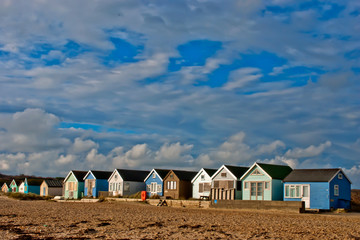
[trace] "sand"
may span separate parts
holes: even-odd
[[[0,239],[189,239],[319,239],[360,239],[360,214],[356,213],[328,214],[301,214],[236,210],[198,209],[163,207],[152,206],[144,203],[114,202],[88,203],[80,203],[41,201],[22,201],[10,199],[6,197],[0,197]]]

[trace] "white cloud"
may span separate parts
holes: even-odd
[[[356,185],[357,187],[357,189],[359,185],[360,187],[360,165],[354,165],[354,166],[348,169],[347,168],[343,168],[343,170],[345,173],[349,178],[353,185]]]
[[[0,128],[6,129],[4,133],[0,135],[0,150],[13,152],[20,151],[37,151],[54,148],[70,146],[70,141],[67,139],[60,136],[56,129],[57,123],[58,125],[60,121],[55,115],[47,113],[40,109],[27,109],[22,112],[17,112],[11,116],[5,115],[0,116],[2,120],[0,123]]]
[[[181,145],[180,141],[176,143],[170,144],[166,143],[162,146],[161,146],[160,150],[155,153],[156,156],[155,157],[156,161],[163,162],[172,162],[178,160],[182,160],[180,159],[184,156],[181,155],[188,153],[193,147],[193,145],[189,145],[187,144]]]
[[[272,153],[279,148],[285,148],[285,143],[279,140],[275,140],[277,141],[274,141],[269,144],[260,145],[257,150],[257,153],[260,154],[268,153]]]
[[[282,156],[275,156],[275,158],[271,159],[267,159],[260,161],[262,162],[271,164],[286,165],[287,165],[294,169],[298,167],[299,165],[299,163],[297,159],[293,159]]]
[[[76,159],[76,156],[72,155],[68,155],[64,156],[65,155],[60,155],[59,159],[56,160],[56,163],[61,164],[59,165],[69,164],[73,163]]]
[[[295,158],[301,158],[312,157],[317,156],[321,154],[326,150],[324,149],[331,147],[332,143],[330,141],[326,141],[326,142],[321,144],[318,146],[316,146],[312,145],[304,149],[300,148],[296,148],[288,150],[285,155],[286,157]]]
[[[84,140],[78,137],[76,139],[75,137],[74,143],[72,147],[72,152],[77,153],[87,152],[88,151],[93,148],[98,148],[98,144],[91,140]]]
[[[152,158],[150,158],[152,154],[150,148],[149,150],[147,144],[138,144],[134,146],[131,149],[124,153],[123,148],[124,147],[118,147],[114,148],[110,154],[110,155],[112,159],[112,163],[115,168],[138,168],[144,164],[148,164],[148,161]]]
[[[253,82],[259,80],[262,76],[263,78],[263,74],[261,74],[261,70],[257,68],[241,68],[230,73],[229,80],[224,86],[223,89],[227,90],[231,90],[243,87],[251,82]]]

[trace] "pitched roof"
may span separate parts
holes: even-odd
[[[278,179],[283,180],[292,170],[292,168],[286,165],[278,165],[261,163],[257,163],[257,165],[261,167],[264,171],[274,179]]]
[[[27,179],[27,184],[30,186],[40,186],[42,183],[44,179],[36,178],[32,178],[34,179]]]
[[[217,170],[218,169],[214,169],[204,168],[202,169],[211,177]]]
[[[296,169],[291,172],[283,181],[286,182],[327,182],[331,180],[334,176],[337,173],[342,170],[338,168],[334,169]]]
[[[223,165],[234,175],[235,175],[236,178],[239,178],[250,168],[246,167],[234,166],[228,165]]]
[[[177,177],[181,180],[187,181],[191,181],[195,176],[198,172],[190,171],[176,170],[172,170]]]
[[[17,179],[13,179],[13,181],[12,179],[9,185],[9,186],[13,183],[11,182],[15,182],[15,183],[18,187],[22,182],[22,181]]]
[[[102,171],[90,170],[93,175],[96,179],[107,179],[105,180],[109,179],[109,178],[112,174],[114,172],[106,171]]]
[[[71,171],[79,182],[83,182],[84,181],[83,179],[87,173],[87,171],[83,171],[73,170]],[[66,178],[65,179],[66,181]]]
[[[121,177],[124,181],[128,181],[143,182],[145,177],[149,174],[149,171],[137,170],[120,169],[116,169],[120,175]]]
[[[1,187],[4,186],[5,183],[7,187],[10,187],[10,183],[12,182],[5,181],[7,182],[2,182]]]
[[[203,169],[200,169],[191,181],[192,183],[199,177],[201,173],[205,172],[208,176],[210,176],[211,179],[212,175],[214,175],[217,170],[218,169],[201,168]]]
[[[168,169],[152,169],[149,173],[144,179],[143,181],[145,182],[152,174],[155,171],[161,179],[163,182],[163,180],[166,176],[170,170]]]
[[[164,179],[166,175],[167,175],[170,170],[168,169],[154,169],[161,178]]]
[[[57,180],[53,179],[46,179],[44,180],[48,186],[49,187],[61,187],[63,186],[62,181]]]

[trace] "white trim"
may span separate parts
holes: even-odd
[[[202,171],[205,172],[206,175],[211,178],[211,176],[206,172],[204,168],[200,169],[199,171],[191,181],[191,183],[194,183],[199,176],[199,174],[200,176]]]
[[[153,172],[155,172],[162,182],[163,180],[159,174],[157,173],[155,169],[152,169],[145,179],[144,178],[144,182],[146,182],[148,178],[152,175]]]
[[[94,178],[95,179],[97,178],[93,175],[92,170],[89,170],[83,179],[85,182],[85,180],[89,174],[90,172],[91,174]]]
[[[226,169],[231,175],[234,179],[235,180],[237,181],[238,180],[236,176],[224,165],[223,165],[211,176],[211,180],[214,180],[214,178],[221,170]]]
[[[110,180],[117,171],[118,173],[117,169],[115,169],[108,179],[107,181],[109,182]],[[119,173],[119,175],[120,175],[120,174]]]
[[[111,178],[112,178],[117,172],[120,178],[120,183],[121,181],[124,182],[124,180],[118,170],[120,169],[115,169],[113,173],[111,175],[107,181],[110,183]]]
[[[351,180],[350,180],[341,168],[339,168],[337,172],[336,171],[336,175],[335,173],[334,175],[328,182],[330,183],[338,174],[340,172],[343,174],[343,178],[345,175],[346,179],[351,183],[349,184],[352,184]]]
[[[243,178],[246,177],[247,174],[251,172],[251,171],[255,165],[261,169],[272,181],[272,177],[263,169],[259,166],[257,162],[255,162],[242,176],[240,179],[241,182]]]
[[[63,182],[65,183],[70,176],[71,173],[72,175],[73,173],[75,179],[79,182],[74,173],[73,172],[73,170],[71,170],[66,177]]]
[[[306,184],[300,183],[293,184],[289,183],[284,183],[284,198],[301,198],[305,197],[303,195],[303,186],[308,186],[309,192],[308,191],[309,196],[307,197],[310,197],[310,187],[311,187],[309,183],[304,183]],[[299,191],[299,196],[297,196],[291,197],[290,192],[290,188],[292,185],[296,190],[296,186],[299,186],[300,190]],[[289,194],[287,197],[286,192],[286,186],[289,186]]]

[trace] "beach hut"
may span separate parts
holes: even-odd
[[[10,186],[11,192],[18,192],[19,190],[19,186],[21,183],[20,181],[13,179],[11,182],[9,188]]]
[[[64,198],[67,199],[79,199],[83,197],[84,195],[84,181],[83,179],[87,173],[87,171],[83,171],[71,170],[65,178],[63,182],[64,190]]]
[[[10,183],[12,182],[4,182],[1,188],[1,191],[5,193],[11,192]]]
[[[208,198],[210,197],[211,189],[211,182],[212,182],[211,178],[213,174],[218,170],[216,169],[202,168],[191,181],[192,185],[192,198],[197,198],[195,199],[204,198]]]
[[[39,195],[40,193],[40,186],[43,180],[41,179],[35,178],[31,178],[29,179],[25,178],[21,183],[19,186],[18,192],[27,194],[29,193],[33,193]]]
[[[163,180],[167,174],[170,170],[164,169],[152,169],[149,174],[148,174],[144,180],[146,187],[147,196],[150,197],[155,195],[159,196],[163,196],[164,187],[163,186]]]
[[[240,177],[249,169],[248,167],[234,166],[226,165],[222,165],[214,174],[211,179],[212,179],[211,199],[228,200],[241,199],[242,197]]]
[[[63,181],[58,180],[54,179],[44,179],[40,187],[40,195],[43,196],[62,196],[63,192]]]
[[[351,200],[351,181],[340,168],[333,169],[294,169],[284,180],[284,201],[305,201],[305,208],[310,209],[321,209],[326,210],[342,208],[349,209]]]
[[[144,179],[149,173],[149,171],[136,170],[120,169],[115,169],[112,174],[108,180],[109,184],[109,196],[118,196],[131,195],[138,192],[147,190],[146,189],[146,185],[145,187]]]
[[[280,165],[260,163],[254,163],[245,174],[241,177],[242,187],[242,200],[262,200],[283,201],[283,180],[292,170],[292,168],[286,165]]]
[[[89,170],[83,179],[85,184],[84,185],[84,195],[88,197],[98,197],[100,191],[107,192],[108,192],[108,180],[112,174],[114,172],[106,171]]]
[[[192,193],[192,186],[191,181],[195,176],[198,172],[190,171],[174,170],[170,170],[166,176],[164,178],[164,195],[166,198],[179,199],[187,199],[191,197]]]

